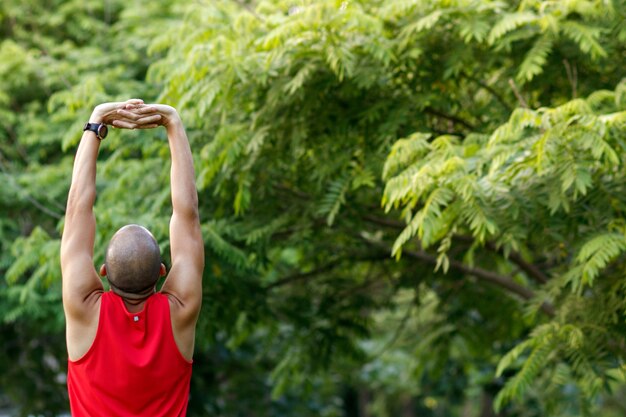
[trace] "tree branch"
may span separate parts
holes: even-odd
[[[389,256],[385,253],[377,253],[371,255],[359,257],[353,257],[345,256],[331,261],[315,269],[304,273],[300,272],[289,275],[278,280],[263,287],[264,290],[270,290],[280,286],[282,286],[310,278],[333,269],[345,262],[351,261],[358,262],[388,260]]]
[[[535,265],[524,260],[522,256],[517,252],[513,251],[509,253],[508,257],[503,254],[501,250],[499,250],[493,242],[487,242],[485,246],[488,249],[500,255],[514,263],[530,277],[543,285],[549,281],[549,277],[541,271],[541,269]],[[393,219],[383,218],[367,214],[362,216],[363,219],[372,223],[400,230],[404,229],[407,225],[404,223]],[[470,236],[457,235],[453,238],[470,244],[474,242],[474,238]]]
[[[547,283],[549,278],[535,265],[530,263],[526,262],[519,253],[515,252],[511,252],[509,255],[509,259],[513,261],[517,265],[532,278],[533,278],[540,283],[543,284]]]
[[[500,275],[494,272],[477,267],[472,267],[456,260],[450,260],[449,264],[451,268],[468,275],[472,276],[500,287],[526,300],[534,299],[535,294],[532,290],[521,285],[515,282],[511,277]],[[421,250],[409,250],[403,249],[402,253],[407,256],[416,259],[435,265],[437,264],[437,257]],[[391,249],[383,242],[375,241],[362,236],[363,240],[372,245],[378,247],[387,251],[387,253],[391,253]],[[554,307],[550,304],[545,302],[540,307],[543,312],[552,318],[555,314]]]
[[[563,62],[564,65],[566,70],[566,74],[571,86],[572,90],[572,98],[576,98],[577,96],[577,68],[575,64],[574,65],[572,69],[572,67],[567,59],[564,59]]]
[[[527,103],[521,94],[516,85],[513,79],[509,78],[508,82],[518,100],[520,104],[523,108],[529,108],[528,104]]]
[[[428,106],[423,110],[427,113],[439,117],[446,119],[459,124],[471,130],[475,130],[474,125],[467,121],[458,117],[453,115],[449,115],[433,108]]]
[[[537,266],[526,261],[523,258],[519,252],[511,251],[507,257],[500,248],[499,250],[494,243],[489,241],[485,243],[485,247],[491,251],[500,254],[503,258],[511,261],[515,264],[531,278],[542,284],[546,284],[549,280],[548,276],[541,271]],[[468,243],[474,243],[474,238],[470,236],[458,235],[453,238]]]
[[[329,271],[340,265],[345,260],[341,259],[336,259],[320,267],[305,273],[296,273],[282,278],[274,282],[263,287],[264,290],[270,290],[280,286],[286,285],[297,281],[304,280],[319,274],[325,272]]]
[[[495,89],[484,82],[464,72],[460,74],[469,80],[474,82],[494,96],[502,105],[509,113],[514,109],[505,101],[502,95],[495,90]]]
[[[382,217],[373,216],[375,215],[366,214],[361,217],[365,220],[372,223],[384,226],[390,227],[401,230],[406,227],[406,223],[396,220]]]

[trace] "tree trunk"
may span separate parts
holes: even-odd
[[[409,397],[409,398],[404,399],[402,406],[400,417],[417,417],[415,411],[415,404],[413,398]]]
[[[490,393],[484,390],[481,396],[481,408],[480,412],[479,417],[502,417],[501,413],[496,413],[493,406],[494,396]]]
[[[371,401],[371,393],[366,389],[360,389],[359,392],[359,408],[359,417],[371,417],[370,412],[369,414],[368,406]]]

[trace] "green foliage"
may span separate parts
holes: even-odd
[[[623,0],[519,1],[464,0],[176,1],[105,2],[10,0],[0,4],[0,181],[0,331],[7,342],[0,349],[0,400],[6,395],[22,415],[56,415],[67,410],[63,373],[65,365],[58,248],[73,156],[86,117],[97,102],[135,97],[163,101],[179,108],[187,127],[197,171],[202,227],[207,256],[203,308],[197,334],[189,415],[330,416],[489,415],[495,400],[502,416],[617,416],[624,387],[626,206],[625,175],[626,84],[623,79],[626,5]],[[141,223],[153,230],[168,263],[169,153],[163,131],[113,132],[102,145],[98,175],[96,264],[113,232],[127,222]]]
[[[626,125],[619,121],[623,111],[616,94],[605,92],[602,107],[597,105],[597,95],[586,100],[575,99],[556,108],[518,109],[511,116],[508,122],[497,128],[490,138],[479,137],[480,150],[474,150],[475,141],[449,142],[447,135],[435,138],[426,155],[412,161],[407,159],[394,148],[388,157],[387,166],[397,167],[398,173],[388,178],[384,200],[388,207],[403,207],[417,212],[396,240],[396,250],[409,244],[415,236],[424,249],[452,233],[471,236],[483,244],[491,240],[509,254],[524,249],[537,248],[539,256],[555,260],[548,273],[556,277],[549,285],[552,303],[560,300],[566,285],[576,292],[562,301],[562,312],[591,294],[583,290],[593,288],[593,298],[602,303],[611,317],[584,318],[582,322],[565,315],[547,325],[537,327],[528,340],[518,345],[500,361],[498,375],[528,350],[529,354],[515,376],[498,395],[496,405],[500,408],[510,400],[522,398],[550,363],[573,368],[568,382],[575,380],[586,399],[593,399],[607,383],[594,367],[608,368],[621,357],[605,347],[608,339],[616,343],[624,337],[611,329],[613,320],[622,315],[623,302],[613,305],[607,301],[606,287],[618,279],[623,266],[626,243],[623,227],[623,206],[617,203],[625,174],[623,152],[619,152]],[[588,331],[585,336],[576,325],[596,327],[600,330],[594,339]],[[592,346],[585,350],[581,346],[583,337]],[[594,282],[600,275],[605,282],[599,286]],[[563,348],[563,339],[568,339],[567,348]],[[435,145],[443,139],[447,146]],[[599,113],[593,108],[601,108],[605,113]],[[446,171],[447,166],[460,167]],[[566,359],[574,364],[561,364]]]

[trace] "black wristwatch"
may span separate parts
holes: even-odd
[[[107,124],[95,123],[89,123],[89,122],[85,124],[83,131],[87,131],[88,130],[94,132],[99,140],[101,140],[105,139],[108,133],[108,129],[106,125]]]

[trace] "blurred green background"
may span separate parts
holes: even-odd
[[[85,122],[97,103],[137,97],[176,106],[186,125],[195,159],[206,256],[203,309],[198,326],[189,416],[463,417],[626,416],[626,81],[626,2],[622,0],[503,1],[481,0],[128,0],[86,1],[2,0],[0,8],[0,415],[31,416],[67,415],[66,356],[60,287],[59,242],[74,153]],[[96,263],[102,263],[105,245],[117,228],[132,221],[152,229],[168,258],[169,153],[163,129],[137,132],[113,130],[101,147],[98,169]]]

